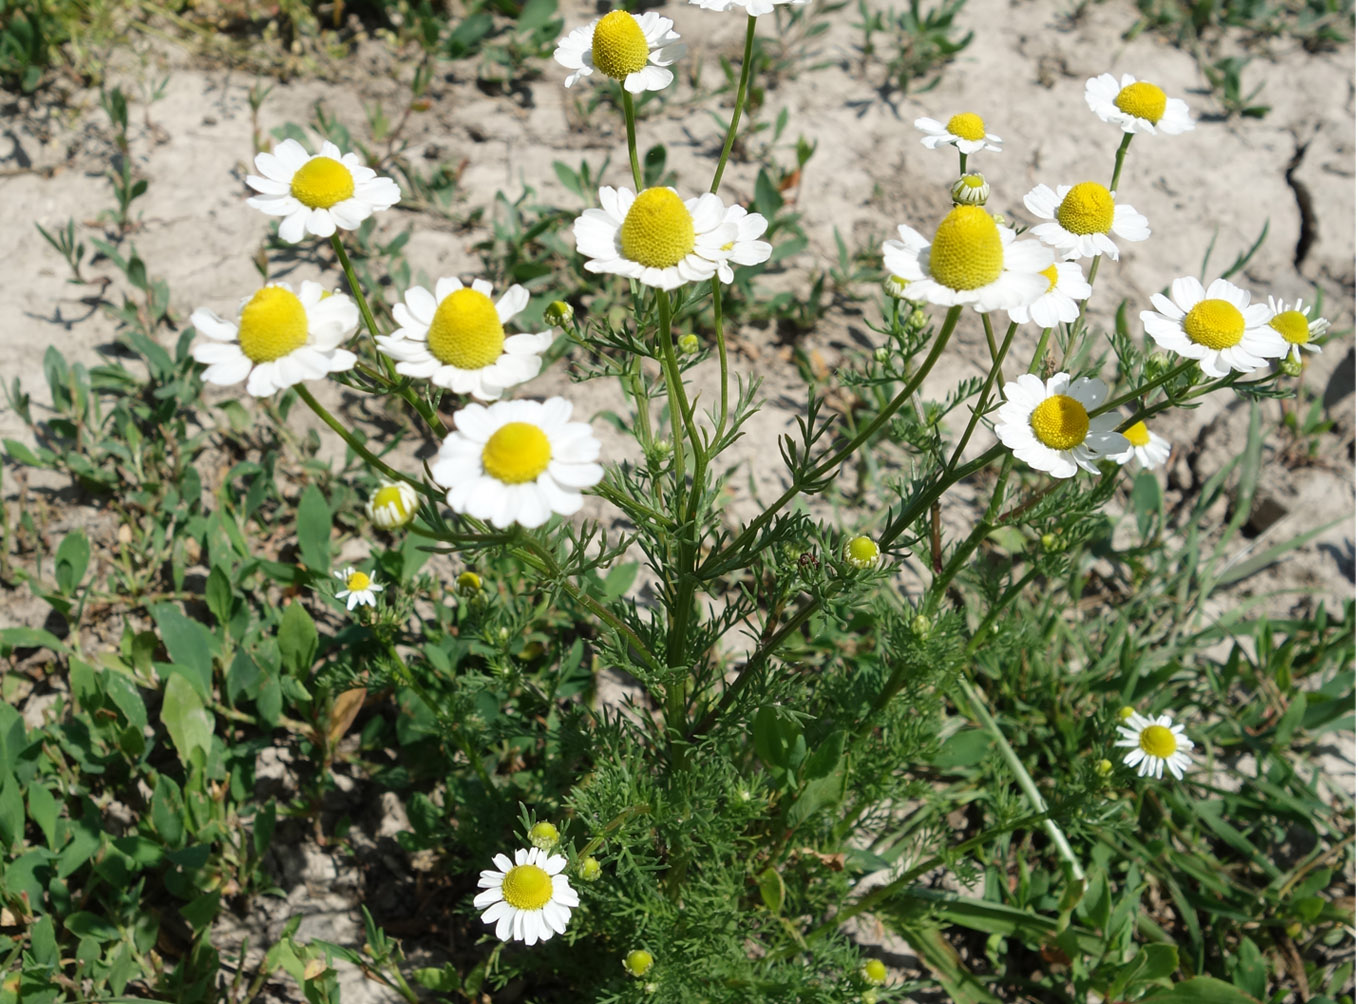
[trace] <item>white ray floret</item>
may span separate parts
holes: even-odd
[[[1138,81],[1132,74],[1123,74],[1120,80],[1111,73],[1105,73],[1087,80],[1085,94],[1087,104],[1103,121],[1118,125],[1125,132],[1154,134],[1158,131],[1168,135],[1180,134],[1192,130],[1194,126],[1187,104],[1179,98],[1168,98],[1163,90],[1156,85],[1145,81]]]
[[[1263,365],[1265,360],[1283,358],[1290,348],[1281,334],[1269,326],[1270,310],[1267,304],[1250,304],[1250,294],[1224,279],[1215,279],[1205,291],[1199,280],[1191,276],[1174,279],[1169,298],[1159,293],[1150,296],[1155,310],[1141,311],[1140,317],[1147,333],[1162,348],[1199,362],[1203,372],[1213,378],[1223,377],[1232,371],[1249,372]]]
[[[915,127],[926,134],[921,141],[930,150],[946,145],[954,145],[960,153],[969,155],[985,150],[998,152],[1002,150],[1002,138],[987,132],[983,118],[975,113],[963,112],[952,116],[946,123],[929,117],[922,117],[915,120]]]
[[[1097,460],[1111,458],[1125,451],[1129,445],[1127,439],[1115,431],[1122,418],[1114,411],[1090,418],[1089,412],[1101,405],[1108,394],[1106,386],[1099,379],[1083,377],[1072,380],[1069,374],[1057,373],[1045,382],[1033,374],[1024,374],[1004,386],[1005,402],[996,412],[995,434],[1015,455],[1035,469],[1059,478],[1073,477],[1079,468],[1098,474]]]
[[[579,905],[578,895],[563,872],[568,860],[563,855],[553,855],[535,847],[515,850],[513,861],[505,854],[496,854],[493,859],[495,868],[481,871],[477,886],[483,890],[473,900],[475,908],[483,910],[482,921],[495,925],[495,936],[502,941],[521,941],[530,946],[565,932],[573,908]]]
[[[1304,305],[1304,300],[1298,299],[1294,306],[1288,307],[1285,301],[1269,296],[1267,301],[1270,314],[1269,326],[1279,333],[1287,345],[1287,352],[1296,360],[1300,360],[1300,352],[1319,353],[1322,349],[1312,341],[1328,331],[1330,321],[1319,316],[1312,321],[1309,316],[1312,307]]]
[[[633,94],[661,90],[672,82],[675,74],[668,68],[684,54],[685,48],[670,19],[650,10],[637,16],[619,9],[572,31],[560,39],[553,55],[559,64],[572,71],[564,81],[567,88],[597,71],[620,81],[625,90]]]
[[[1145,241],[1151,234],[1147,218],[1128,205],[1118,204],[1113,193],[1099,183],[1090,181],[1071,186],[1063,185],[1054,190],[1041,183],[1024,196],[1024,205],[1036,216],[1045,221],[1032,228],[1032,234],[1068,260],[1105,254],[1115,262],[1120,255],[1112,236],[1131,242]]]
[[[1010,321],[1021,324],[1032,322],[1042,327],[1055,327],[1058,323],[1073,323],[1079,316],[1078,302],[1085,300],[1092,294],[1092,288],[1086,280],[1080,263],[1076,261],[1055,262],[1042,271],[1048,283],[1047,290],[1032,303],[1009,309]]]
[[[1122,760],[1124,764],[1137,769],[1138,777],[1152,776],[1159,780],[1166,769],[1177,779],[1182,779],[1185,771],[1193,765],[1188,753],[1194,749],[1194,744],[1184,733],[1184,725],[1175,725],[1170,714],[1162,714],[1153,719],[1134,712],[1117,729],[1120,738],[1113,744],[1117,747],[1132,747]]]
[[[235,321],[228,321],[206,308],[196,309],[189,321],[209,341],[197,343],[192,350],[193,358],[207,367],[202,376],[205,382],[229,386],[245,380],[247,393],[261,398],[306,380],[324,379],[328,374],[352,369],[357,360],[355,354],[339,347],[358,328],[359,312],[354,302],[342,293],[327,294],[318,283],[306,280],[295,294],[287,283],[271,283],[242,302]]]
[[[280,217],[279,238],[287,243],[299,243],[307,233],[325,239],[340,229],[353,230],[375,212],[388,209],[400,200],[400,191],[395,181],[363,165],[355,153],[342,153],[333,143],[325,141],[319,154],[312,155],[295,139],[284,139],[272,151],[259,153],[255,159],[256,175],[248,175],[245,182],[258,193],[246,202],[267,215]]]

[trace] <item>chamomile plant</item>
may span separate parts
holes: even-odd
[[[722,187],[750,90],[755,21],[793,15],[794,4],[700,0],[664,15],[616,10],[565,31],[553,52],[562,88],[614,88],[622,121],[584,121],[591,144],[617,143],[617,160],[576,191],[587,206],[564,213],[557,266],[440,270],[366,289],[346,250],[356,228],[400,203],[384,165],[289,140],[258,156],[248,206],[278,218],[282,241],[328,240],[337,271],[328,281],[221,293],[244,298],[231,321],[205,308],[192,314],[203,381],[306,406],[366,470],[355,489],[363,552],[340,570],[298,576],[294,595],[320,594],[345,626],[330,647],[334,692],[381,706],[434,782],[401,846],[433,854],[440,914],[458,951],[425,985],[475,996],[489,991],[610,1001],[886,1000],[905,984],[854,939],[854,918],[874,913],[942,971],[957,961],[937,936],[942,917],[996,925],[1043,957],[1052,938],[1070,969],[1046,974],[1064,998],[1134,999],[1154,984],[1174,949],[1154,939],[1155,964],[1141,962],[1129,920],[1112,936],[1108,901],[1130,919],[1142,881],[1111,870],[1107,846],[1137,815],[1212,789],[1207,766],[1231,732],[1229,708],[1171,699],[1180,677],[1148,667],[1151,647],[1168,660],[1195,656],[1157,616],[1099,649],[1072,653],[1068,640],[1096,602],[1114,618],[1147,560],[1113,533],[1122,505],[1154,495],[1173,447],[1156,429],[1158,417],[1215,393],[1279,396],[1274,362],[1315,351],[1327,321],[1229,282],[1166,274],[1135,331],[1108,341],[1090,320],[1100,265],[1148,254],[1158,190],[1126,166],[1132,141],[1171,143],[1194,125],[1186,104],[1143,80],[1104,74],[1088,83],[1090,149],[1110,141],[1065,184],[1033,186],[1015,207],[993,204],[1024,172],[1000,107],[916,119],[928,156],[958,156],[960,174],[911,219],[883,218],[870,289],[885,289],[868,353],[809,383],[805,411],[777,427],[758,420],[766,399],[758,376],[737,366],[725,304],[776,265],[769,184],[750,203]],[[678,61],[706,52],[716,17],[743,11],[747,41],[734,103],[697,177],[646,177],[640,153],[666,125],[638,119],[634,99],[679,88]],[[1058,665],[1144,701],[1120,726],[1080,697],[1042,741],[1008,725],[1016,694],[1035,676],[1055,695]],[[399,433],[360,431],[323,380],[386,415]],[[783,460],[775,481],[749,492],[741,467],[751,452]],[[963,351],[979,372],[943,393],[929,377]],[[939,893],[943,870],[994,902]],[[988,868],[1022,842],[1019,878]],[[1042,893],[1029,895],[1027,857],[1042,863]],[[987,787],[964,803],[957,792],[979,777]]]

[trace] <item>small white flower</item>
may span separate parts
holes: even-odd
[[[491,283],[478,279],[466,288],[457,277],[439,278],[433,294],[418,285],[406,291],[403,302],[393,306],[393,315],[400,327],[390,335],[376,338],[380,351],[397,361],[397,373],[429,379],[433,384],[486,401],[498,400],[504,390],[537,376],[542,366],[541,354],[553,344],[551,331],[506,335],[503,325],[528,306],[529,294],[523,286],[513,284],[498,301],[493,301]]]
[[[382,591],[384,586],[376,582],[376,577],[354,569],[351,565],[342,570],[333,575],[343,583],[344,588],[335,594],[337,599],[347,599],[346,608],[351,611],[358,605],[376,606],[376,593]]]
[[[1130,206],[1117,204],[1113,193],[1097,182],[1089,181],[1072,186],[1062,185],[1055,191],[1042,183],[1025,195],[1024,204],[1036,217],[1053,222],[1042,223],[1032,228],[1032,234],[1067,259],[1106,255],[1116,262],[1120,254],[1109,234],[1134,242],[1146,240],[1151,232],[1146,218]]]
[[[1115,430],[1122,419],[1115,411],[1091,418],[1089,412],[1101,405],[1107,394],[1107,387],[1097,378],[1080,378],[1072,381],[1068,373],[1056,373],[1045,383],[1035,375],[1025,373],[1004,387],[1006,401],[997,411],[994,431],[1002,443],[1013,451],[1016,458],[1057,478],[1070,478],[1081,468],[1098,474],[1097,459],[1122,454],[1128,447],[1128,440]]]
[[[1269,326],[1270,310],[1267,304],[1251,304],[1249,293],[1223,279],[1215,279],[1205,291],[1200,281],[1192,276],[1173,280],[1170,298],[1158,293],[1150,296],[1154,311],[1141,311],[1140,317],[1147,333],[1162,348],[1199,361],[1203,372],[1213,378],[1224,377],[1231,371],[1249,372],[1263,365],[1265,360],[1288,355],[1289,346],[1280,333]]]
[[[1154,469],[1164,464],[1171,452],[1171,445],[1168,440],[1149,430],[1144,422],[1138,421],[1123,431],[1122,435],[1127,439],[1130,445],[1126,451],[1111,458],[1120,464],[1125,464],[1135,458],[1142,469]]]
[[[404,481],[384,481],[379,488],[368,500],[365,506],[366,515],[372,523],[382,529],[390,530],[409,524],[418,509],[419,497],[415,489]]]
[[[981,206],[986,204],[990,191],[990,186],[980,173],[970,172],[959,177],[951,187],[950,192],[954,204]]]
[[[803,6],[810,0],[690,0],[691,3],[704,9],[722,12],[733,10],[744,10],[748,16],[758,16],[771,13],[778,5]]]
[[[337,228],[353,230],[375,212],[388,209],[400,200],[400,192],[396,182],[361,164],[355,153],[342,154],[332,142],[324,142],[319,154],[311,156],[297,140],[285,139],[270,152],[259,153],[254,160],[260,175],[247,175],[246,183],[258,193],[246,203],[267,215],[283,217],[279,227],[280,240],[298,244],[307,232],[323,238],[333,235]]]
[[[495,868],[481,871],[477,886],[484,890],[473,899],[474,907],[483,910],[482,921],[495,925],[495,934],[501,941],[518,940],[530,946],[565,932],[573,908],[579,905],[578,895],[563,872],[568,860],[562,855],[550,855],[537,847],[515,850],[513,862],[504,854],[494,855]]]
[[[1311,307],[1303,305],[1304,301],[1299,299],[1294,306],[1288,307],[1285,301],[1269,296],[1267,301],[1271,317],[1268,325],[1279,333],[1287,345],[1287,352],[1299,362],[1301,350],[1313,353],[1321,352],[1320,347],[1314,344],[1312,340],[1322,335],[1328,330],[1330,322],[1324,318],[1309,319]]]
[[[890,275],[905,282],[899,294],[901,298],[944,305],[970,304],[978,311],[1008,309],[1032,303],[1046,292],[1050,283],[1042,271],[1053,263],[1053,252],[1035,240],[1016,240],[1014,230],[998,225],[982,206],[955,206],[940,223],[932,241],[904,224],[898,228],[900,239],[883,242],[884,265]]]
[[[1157,131],[1170,135],[1180,134],[1195,128],[1187,104],[1181,99],[1167,97],[1164,91],[1154,84],[1138,80],[1130,74],[1123,74],[1120,81],[1109,72],[1087,79],[1085,94],[1087,104],[1103,121],[1118,125],[1127,133],[1142,132],[1154,135]]]
[[[683,202],[672,188],[654,187],[634,195],[630,189],[605,186],[599,189],[600,209],[588,209],[575,221],[573,229],[578,251],[587,258],[586,271],[619,274],[664,291],[674,289],[688,282],[708,280],[715,274],[728,283],[733,277],[730,264],[744,265],[757,264],[768,259],[772,246],[757,239],[768,226],[762,215],[726,206],[719,197],[709,192]]]
[[[586,423],[569,421],[573,405],[558,396],[544,402],[525,400],[503,401],[487,406],[472,404],[453,415],[455,430],[446,437],[430,469],[434,481],[447,490],[447,503],[455,512],[486,520],[501,530],[514,523],[530,528],[542,526],[553,514],[572,515],[584,505],[580,491],[600,482],[604,469],[596,462],[602,446]]]
[[[241,303],[237,322],[227,321],[205,307],[194,310],[189,323],[211,341],[197,343],[191,352],[195,360],[206,365],[203,381],[228,386],[247,379],[246,391],[255,397],[267,396],[306,380],[323,379],[327,374],[351,369],[357,361],[355,354],[338,347],[356,331],[360,315],[354,302],[342,293],[327,294],[318,283],[304,280],[297,295],[287,283],[271,283]]]
[[[935,149],[942,145],[955,145],[960,153],[969,155],[984,150],[1001,152],[1002,138],[986,132],[984,120],[975,113],[965,112],[954,115],[945,123],[926,117],[917,118],[914,123],[915,127],[926,134],[921,142],[929,149]]]
[[[674,73],[667,68],[686,52],[678,33],[673,30],[673,21],[652,11],[639,15],[616,10],[584,26],[576,28],[560,40],[553,56],[559,64],[574,71],[564,80],[567,89],[596,70],[621,82],[630,94],[661,90],[673,80]]]
[[[1152,776],[1161,779],[1166,768],[1177,779],[1182,779],[1185,770],[1193,765],[1187,751],[1194,750],[1194,743],[1183,734],[1184,726],[1174,724],[1170,715],[1164,713],[1153,719],[1134,712],[1125,719],[1126,724],[1118,726],[1119,739],[1113,745],[1117,747],[1133,747],[1124,757],[1122,762],[1129,767],[1137,767],[1138,777]]]
[[[1081,265],[1076,261],[1065,261],[1052,264],[1041,273],[1048,281],[1048,288],[1038,299],[1029,304],[1009,309],[1010,321],[1021,324],[1032,322],[1044,328],[1075,321],[1079,315],[1078,301],[1083,301],[1091,295],[1093,289],[1086,280]]]

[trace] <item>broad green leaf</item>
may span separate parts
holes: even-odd
[[[23,840],[26,816],[20,786],[12,775],[7,775],[0,787],[0,842],[7,848],[13,848]]]
[[[998,998],[991,994],[962,961],[959,955],[938,928],[922,924],[898,922],[893,925],[898,933],[909,943],[929,970],[934,974],[954,1004],[1001,1004]]]
[[[54,573],[58,588],[63,595],[72,595],[79,586],[88,567],[90,556],[90,546],[87,538],[82,530],[75,530],[64,538],[58,547],[55,556]]]
[[[786,899],[786,887],[780,874],[774,867],[768,866],[757,878],[762,900],[769,910],[776,914],[781,913]]]
[[[314,622],[302,603],[294,601],[285,609],[279,626],[277,640],[285,672],[297,677],[309,676],[318,644],[318,637]]]
[[[1174,985],[1171,989],[1158,992],[1141,999],[1141,1004],[1260,1004],[1257,999],[1220,980],[1206,976],[1197,976]]]
[[[151,808],[152,821],[157,831],[168,846],[177,847],[182,845],[184,836],[183,809],[182,797],[178,785],[171,779],[162,773],[157,779],[152,799]]]
[[[42,831],[49,848],[55,850],[57,838],[57,823],[59,808],[57,801],[45,785],[35,782],[28,787],[28,815]]]
[[[204,762],[210,751],[213,728],[213,721],[199,695],[185,677],[179,674],[172,674],[166,682],[161,712],[161,718],[168,730],[181,760],[188,770],[193,766],[192,754],[196,750],[201,751]]]
[[[204,625],[188,617],[176,606],[165,603],[154,606],[151,612],[172,662],[188,671],[185,675],[193,684],[200,698],[204,700],[210,699],[212,690],[212,657],[219,649],[217,640]]]
[[[304,563],[313,571],[323,575],[329,573],[331,562],[330,544],[332,524],[332,512],[320,488],[312,482],[303,491],[297,510],[297,534],[299,549]]]

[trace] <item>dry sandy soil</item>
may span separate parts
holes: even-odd
[[[1277,612],[1310,610],[1322,599],[1333,609],[1354,591],[1354,353],[1354,49],[1312,54],[1291,41],[1274,41],[1245,70],[1272,110],[1264,119],[1224,118],[1191,56],[1149,33],[1123,41],[1136,16],[1130,0],[1077,5],[1036,0],[968,0],[959,22],[977,35],[926,95],[883,94],[879,68],[861,66],[851,7],[836,13],[793,72],[768,93],[762,119],[789,109],[786,148],[800,134],[819,145],[792,195],[811,241],[808,249],[765,280],[774,288],[799,289],[836,260],[835,229],[852,248],[873,247],[903,222],[928,231],[943,209],[956,157],[924,149],[911,122],[973,109],[1005,140],[1005,153],[974,158],[993,184],[991,207],[1028,222],[1021,200],[1030,187],[1106,178],[1119,133],[1090,114],[1082,98],[1085,78],[1107,71],[1134,73],[1187,100],[1199,124],[1188,135],[1136,139],[1119,193],[1149,218],[1154,237],[1103,268],[1092,316],[1106,326],[1119,299],[1130,300],[1130,317],[1177,275],[1194,274],[1215,237],[1208,279],[1250,245],[1267,220],[1269,237],[1237,280],[1255,294],[1310,299],[1319,288],[1337,336],[1301,378],[1335,424],[1312,460],[1283,462],[1289,443],[1273,401],[1263,406],[1268,437],[1258,508],[1238,546],[1240,557],[1335,519],[1341,522],[1265,572],[1241,583],[1228,601],[1270,592]],[[200,304],[225,312],[259,281],[252,260],[271,224],[243,205],[252,138],[250,75],[161,44],[115,58],[111,78],[133,96],[168,76],[164,98],[132,110],[135,169],[151,183],[132,239],[153,274],[169,279],[173,308],[182,321]],[[1,251],[0,314],[10,318],[0,375],[45,400],[40,359],[55,344],[69,360],[96,363],[113,338],[113,322],[86,303],[34,226],[90,221],[111,202],[102,174],[113,151],[96,92],[77,92],[64,107],[27,99],[8,111],[0,185],[8,236]],[[553,173],[552,162],[611,164],[608,183],[628,183],[620,123],[578,120],[560,68],[550,63],[511,96],[486,94],[466,62],[440,65],[429,108],[410,123],[411,156],[465,162],[459,210],[533,187],[543,202],[578,207]],[[353,861],[305,848],[279,862],[288,899],[248,919],[243,928],[271,932],[294,910],[311,915],[304,932],[351,944],[361,937],[356,907],[364,889]],[[409,69],[376,44],[363,44],[335,83],[304,79],[275,84],[260,113],[263,128],[306,121],[316,101],[358,133],[364,104],[382,100],[397,111]],[[772,437],[789,427],[803,394],[788,346],[774,332],[753,328],[734,332],[741,368],[763,374],[769,406],[749,428],[745,458],[758,484],[776,485],[783,475]],[[1166,477],[1171,501],[1184,497],[1244,445],[1248,405],[1219,394],[1198,410],[1170,415],[1157,427],[1177,445]],[[642,122],[642,147],[664,138],[682,191],[704,187],[722,137],[716,122],[688,103],[693,81],[683,73],[674,99]],[[480,261],[470,247],[483,236],[419,214],[393,212],[378,224],[388,236],[413,226],[408,259],[428,276],[473,274]],[[744,19],[669,1],[658,9],[674,18],[707,87],[718,82],[717,54],[738,60]],[[799,345],[832,370],[849,347],[872,343],[876,294],[865,284],[863,302],[838,301]],[[978,325],[961,332],[926,389],[941,394],[962,377],[984,374],[985,353]],[[735,162],[722,194],[749,203],[758,164]],[[366,821],[367,838],[386,847],[400,820],[376,811]],[[529,392],[582,394],[559,374],[547,374]],[[593,4],[563,3],[567,29],[593,16]],[[0,437],[29,437],[16,415],[0,410]],[[4,625],[41,612],[16,599],[0,616]],[[579,408],[611,406],[611,389],[597,389]],[[954,505],[951,520],[961,526],[969,513]],[[293,278],[318,277],[304,261]],[[624,440],[605,440],[617,456]],[[113,274],[103,261],[90,274]]]

